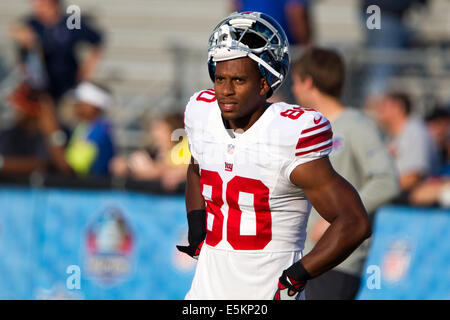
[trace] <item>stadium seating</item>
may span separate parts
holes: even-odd
[[[230,7],[230,1],[197,0],[187,3],[182,0],[165,1],[161,0],[102,0],[96,1],[80,0],[76,2],[81,9],[82,17],[92,16],[105,33],[107,46],[96,76],[98,80],[112,87],[116,94],[115,105],[111,115],[116,124],[116,135],[121,148],[136,148],[141,142],[140,118],[148,112],[152,114],[174,110],[181,111],[192,92],[211,85],[205,65],[207,41],[210,32],[220,18],[226,16]],[[359,14],[359,1],[326,0],[312,3],[311,14],[313,18],[315,43],[339,47],[346,52],[350,70],[358,70],[369,58],[361,49],[363,41],[363,26]],[[394,62],[406,66],[411,71],[409,63],[414,58],[413,63],[426,72],[406,72],[392,80],[398,88],[411,90],[419,104],[433,95],[445,100],[449,98],[446,89],[450,83],[450,58],[447,53],[434,46],[434,51],[419,49],[412,55],[408,52],[403,55],[393,54]],[[448,17],[450,2],[443,0],[429,1],[428,9],[412,13],[408,18],[408,22],[418,28],[423,43],[436,44],[438,40],[450,40],[450,21]],[[8,0],[0,3],[0,58],[10,69],[14,64],[14,48],[7,35],[8,27],[29,11],[29,2]],[[356,106],[360,106],[358,96],[348,102]],[[352,78],[357,84],[360,80],[357,75]],[[4,92],[0,78],[0,95]],[[4,113],[6,108],[0,108],[0,113]],[[0,119],[9,119],[2,115]]]

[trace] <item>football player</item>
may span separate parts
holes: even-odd
[[[186,299],[300,299],[307,280],[317,276],[339,264],[371,233],[367,214],[355,189],[344,179],[334,171],[327,157],[332,147],[332,133],[329,121],[317,111],[283,103],[268,103],[267,100],[282,83],[287,75],[290,62],[288,44],[284,31],[274,19],[261,12],[232,13],[217,25],[210,38],[208,63],[210,76],[215,88],[194,93],[185,109],[185,128],[188,135],[192,160],[187,173],[186,204],[189,230],[187,246],[178,246],[179,250],[198,259],[195,275]],[[312,204],[330,226],[309,255],[301,256],[306,234],[306,225]]]

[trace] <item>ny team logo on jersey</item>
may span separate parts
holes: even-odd
[[[225,171],[231,172],[233,169],[233,164],[231,163],[225,162]]]

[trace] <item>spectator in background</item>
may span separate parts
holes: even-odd
[[[428,130],[431,136],[438,148],[438,152],[440,157],[441,163],[441,167],[438,174],[443,175],[450,175],[450,106],[446,108],[444,107],[436,107],[425,119]]]
[[[397,196],[399,190],[395,165],[386,148],[376,125],[360,111],[342,105],[340,101],[341,92],[344,84],[345,66],[342,58],[336,51],[312,47],[307,49],[298,61],[293,63],[292,72],[293,83],[292,90],[297,101],[302,106],[314,108],[325,116],[331,122],[333,133],[333,149],[329,157],[334,169],[356,188],[369,215],[372,219],[376,209]],[[360,286],[360,278],[369,248],[369,241],[367,240],[338,266],[320,276],[308,281],[306,288],[306,299],[311,300],[320,299],[349,300],[355,298]],[[307,239],[305,243],[305,253],[310,251],[328,227],[329,223],[319,216],[317,212],[313,207],[308,221],[307,234]]]
[[[425,177],[430,174],[438,173],[439,167],[439,163],[436,146],[430,135],[424,122],[420,119],[411,117],[411,105],[409,97],[403,93],[396,93],[392,92],[384,95],[376,108],[375,116],[378,123],[388,136],[388,147],[395,161],[400,177],[400,185],[403,192],[407,193]]]
[[[450,208],[450,178],[448,175],[440,178],[431,178],[421,183],[410,193],[409,198],[409,204],[416,206],[439,206],[443,208]]]
[[[45,144],[45,140],[39,128],[39,124],[37,116],[26,112],[16,107],[15,112],[15,123],[9,128],[0,132],[0,169],[2,175],[14,175],[18,176],[31,174],[34,171],[44,171],[48,165],[49,157]]]
[[[414,4],[426,4],[427,0],[361,0],[361,15],[363,28],[366,38],[366,43],[365,45],[367,49],[402,49],[410,47],[412,42],[413,32],[405,24],[404,18],[406,14]],[[389,79],[395,72],[395,68],[393,63],[371,63],[367,68],[367,79],[363,94],[364,98],[372,99],[386,91]],[[366,22],[371,13],[367,14],[367,8],[375,4],[380,10],[380,29],[370,29],[366,26]]]
[[[79,29],[69,29],[66,23],[68,17],[64,12],[60,0],[30,0],[33,13],[11,28],[11,35],[18,45],[20,52],[20,59],[27,83],[34,89],[42,90],[50,94],[56,104],[63,94],[80,82],[91,78],[98,63],[101,55],[102,35],[86,22],[87,16],[81,16],[81,24]],[[77,45],[86,41],[91,45],[81,64],[76,54]]]
[[[445,208],[450,208],[450,115],[449,108],[442,108],[436,107],[431,114],[426,117],[426,123],[431,136],[438,146],[440,155],[441,155],[442,165],[437,175],[429,178],[416,186],[411,192],[408,200],[411,205],[420,206],[439,206]]]
[[[44,94],[31,90],[28,86],[22,85],[19,90],[15,90],[13,94],[9,97],[9,101],[15,110],[16,120],[14,124],[9,128],[0,132],[0,173],[3,175],[24,176],[29,175],[35,171],[50,172],[54,172],[66,174],[71,174],[72,170],[65,161],[64,153],[64,149],[67,139],[67,132],[62,130],[55,116],[54,107],[52,103],[52,99]]]
[[[111,132],[112,126],[103,113],[110,107],[112,98],[109,90],[102,86],[89,82],[83,82],[76,87],[75,94],[76,99],[75,112],[80,122],[76,127],[66,149],[66,160],[77,175],[86,176],[105,176],[109,174],[109,163],[114,155],[114,145]]]
[[[185,182],[187,166],[191,156],[189,151],[188,142],[183,129],[184,123],[182,114],[169,114],[162,118],[153,120],[150,126],[149,135],[152,145],[148,150],[139,150],[132,153],[129,157],[121,156],[114,158],[111,164],[111,170],[114,175],[118,177],[129,177],[139,180],[160,180],[163,188],[167,191],[174,191],[181,183]],[[177,140],[182,137],[181,141]]]
[[[311,25],[308,12],[309,6],[309,0],[279,0],[275,1],[267,0],[233,0],[233,11],[243,12],[252,11],[262,12],[267,14],[276,20],[281,26],[285,32],[290,45],[308,45],[311,41]]]

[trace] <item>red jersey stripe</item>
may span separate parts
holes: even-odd
[[[326,126],[329,125],[329,121],[327,121],[317,126],[306,129],[301,132],[301,134],[307,133],[313,131],[317,130]]]
[[[327,144],[314,149],[308,150],[309,151],[298,152],[294,155],[296,156],[299,156],[304,155],[309,153],[318,152],[326,149],[330,147],[332,147],[332,142],[331,142]]]
[[[309,136],[303,137],[300,138],[296,147],[297,149],[310,147],[327,141],[332,138],[333,134],[331,129],[329,129]]]

